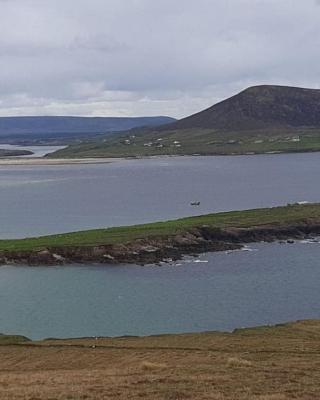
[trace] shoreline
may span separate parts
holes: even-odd
[[[125,158],[70,158],[62,159],[46,158],[41,157],[37,158],[15,158],[11,159],[7,158],[0,159],[0,166],[39,166],[62,165],[74,165],[103,164],[108,164],[114,162],[121,161],[125,161]]]
[[[320,204],[306,204],[272,208],[213,214],[171,221],[142,225],[79,232],[28,239],[0,240],[0,264],[7,265],[41,265],[46,266],[76,264],[130,264],[145,265],[166,262],[178,261],[186,255],[197,255],[202,253],[224,251],[241,249],[245,244],[259,242],[288,241],[312,238],[320,235]]]
[[[285,241],[292,243],[297,240],[312,239],[320,235],[320,220],[319,223],[311,225],[302,224],[288,225],[283,225],[279,227],[263,226],[246,229],[218,230],[207,228],[191,231],[171,237],[159,239],[143,239],[120,245],[74,246],[49,247],[39,251],[0,252],[0,264],[7,265],[50,266],[80,264],[123,265],[128,264],[145,266],[179,261],[185,256],[197,256],[205,253],[240,250],[248,244],[265,242],[270,243]]]
[[[22,334],[12,334],[0,333],[0,346],[13,345],[25,346],[58,347],[62,347],[66,346],[71,347],[83,347],[85,342],[91,347],[92,343],[97,343],[96,340],[107,341],[117,341],[144,340],[160,338],[166,339],[167,338],[181,337],[209,335],[225,335],[230,336],[257,331],[290,327],[301,324],[315,323],[320,325],[320,319],[300,319],[298,320],[290,320],[274,323],[239,327],[229,330],[216,330],[190,331],[174,333],[158,333],[143,335],[130,335],[108,336],[85,336],[63,337],[53,337],[34,339],[28,337]]]
[[[98,157],[64,158],[42,157],[10,157],[0,158],[0,166],[40,166],[63,165],[82,165],[107,164],[115,162],[124,161],[146,160],[174,158],[193,157],[226,157],[261,156],[266,156],[290,154],[301,154],[320,153],[320,150],[305,150],[301,151],[277,151],[259,152],[237,153],[226,153],[198,154],[162,154],[156,155],[134,156],[112,157]]]
[[[0,166],[30,166],[71,165],[75,165],[106,164],[123,161],[148,160],[156,159],[160,159],[188,157],[196,157],[201,155],[157,155],[153,156],[131,157],[109,157],[67,158],[33,157],[35,158],[29,157],[28,158],[20,157],[0,158]]]
[[[320,153],[320,147],[292,149],[291,148],[285,149],[277,148],[279,149],[253,150],[249,149],[238,151],[240,150],[220,150],[210,151],[207,149],[203,150],[203,149],[198,150],[193,148],[184,152],[163,152],[159,151],[149,152],[144,152],[144,147],[132,153],[123,151],[124,152],[113,152],[108,151],[100,153],[88,153],[86,152],[82,153],[82,157],[103,158],[117,158],[140,159],[147,158],[170,157],[199,156],[207,157],[218,156],[240,156],[263,155],[295,154],[306,153]],[[48,154],[48,158],[63,157],[79,157],[79,152],[71,152],[67,151],[68,147],[64,148],[66,149]]]

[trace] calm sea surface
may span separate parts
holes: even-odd
[[[100,335],[104,336],[135,335],[213,330],[229,330],[240,327],[254,326],[310,318],[320,318],[320,244],[306,244],[298,243],[294,245],[260,244],[250,246],[257,251],[238,251],[230,254],[216,253],[202,256],[196,260],[189,259],[179,265],[159,267],[117,266],[77,266],[50,268],[0,267],[0,331],[8,333],[20,333],[35,339],[46,337],[74,337]]]
[[[226,210],[241,209],[285,204],[289,202],[303,201],[320,202],[320,153],[305,154],[222,157],[186,157],[125,161],[101,165],[45,166],[0,166],[0,238],[14,238],[55,233],[100,227],[115,226],[156,221]],[[201,201],[201,207],[190,207],[191,201]]]
[[[23,334],[35,339],[46,337],[73,337],[97,335],[110,336],[127,335],[144,335],[160,333],[213,330],[229,330],[243,326],[253,326],[309,318],[320,318],[320,243],[297,243],[293,245],[267,244],[252,245],[253,251],[208,254],[170,266],[77,266],[50,268],[46,267],[0,267],[0,332]],[[92,228],[148,222],[219,211],[277,205],[300,201],[320,202],[320,153],[309,154],[224,157],[189,157],[126,161],[103,165],[28,167],[14,166],[0,167],[0,238],[22,237]],[[190,207],[190,201],[201,201],[201,207]]]

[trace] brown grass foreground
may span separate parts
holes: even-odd
[[[224,333],[210,333],[160,336],[141,338],[50,340],[39,342],[24,342],[13,344],[7,341],[0,348],[0,399],[56,400],[145,399],[163,400],[204,399],[224,400],[229,399],[239,400],[246,399],[261,400],[320,399],[320,321],[304,321],[297,323],[261,328],[238,330],[232,334]]]

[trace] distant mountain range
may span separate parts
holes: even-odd
[[[172,118],[160,116],[158,117],[139,117],[135,118],[113,117],[85,117],[42,116],[38,117],[0,117],[0,139],[3,143],[7,138],[11,142],[15,141],[50,140],[63,139],[67,140],[77,138],[91,137],[95,135],[106,134],[113,132],[126,131],[138,127],[154,127],[163,124],[167,124],[176,120]]]
[[[320,151],[320,90],[278,86],[263,85],[249,88],[234,96],[198,113],[175,122],[157,127],[142,129],[135,129],[123,135],[111,138],[105,142],[85,143],[70,147],[53,155],[55,156],[75,156],[79,157],[96,156],[139,156],[201,154],[205,155],[224,154],[241,154],[310,151]]]

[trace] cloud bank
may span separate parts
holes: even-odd
[[[181,117],[200,110],[250,85],[268,83],[320,88],[319,70],[320,60],[320,2],[315,0],[178,0],[47,0],[0,0],[0,115],[92,115],[111,116],[162,115]]]

